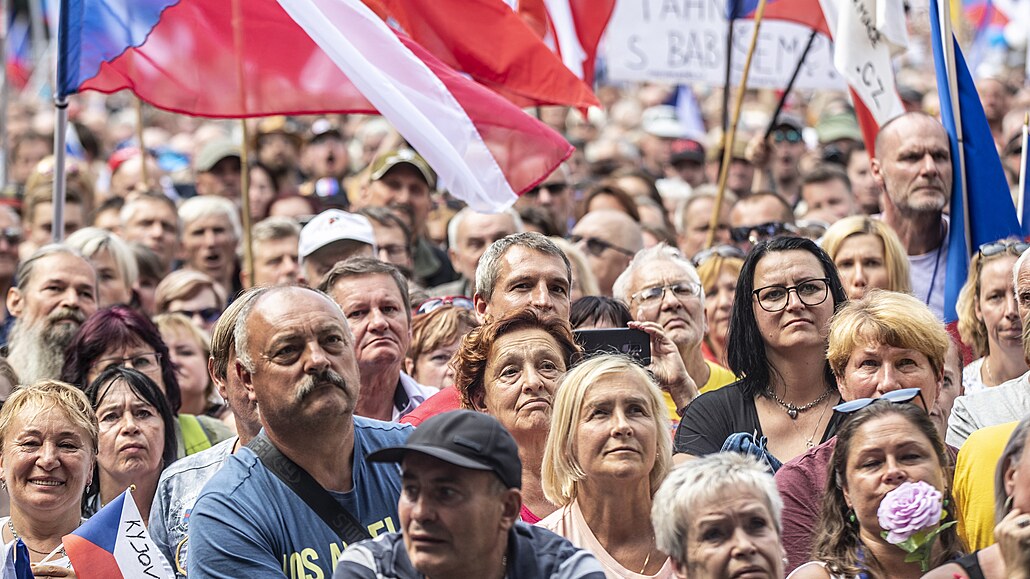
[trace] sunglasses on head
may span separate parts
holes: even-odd
[[[874,403],[881,401],[898,404],[907,403],[918,397],[921,402],[923,408],[929,410],[919,388],[908,388],[892,391],[887,393],[878,398],[864,398],[842,403],[833,407],[835,411],[846,414],[850,414],[858,411]]]
[[[1030,243],[1020,241],[1003,240],[980,245],[979,252],[982,257],[989,257],[1009,251],[1011,248],[1011,252],[1018,255],[1030,248]]]
[[[417,309],[416,315],[427,314],[440,308],[448,305],[472,311],[474,308],[474,304],[472,300],[465,296],[445,296],[447,297],[433,298],[422,302]]]
[[[178,310],[170,313],[180,314],[191,319],[198,316],[206,323],[213,323],[217,321],[223,311],[217,308],[204,308],[199,310]]]
[[[717,245],[703,250],[694,255],[692,262],[696,268],[712,257],[716,256],[724,258],[733,258],[744,259],[746,256],[745,252],[735,246],[727,245]]]

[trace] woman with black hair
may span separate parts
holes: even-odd
[[[133,496],[144,521],[149,521],[150,509],[162,470],[176,459],[175,418],[164,395],[153,380],[137,370],[116,365],[105,369],[84,391],[96,414],[99,427],[99,442],[96,468],[83,505],[84,516],[91,516],[131,485],[135,486]]]
[[[840,419],[831,409],[840,399],[826,355],[829,321],[836,310],[847,298],[835,266],[825,252],[809,239],[786,237],[760,242],[748,254],[738,279],[728,337],[728,361],[731,370],[742,379],[719,390],[701,395],[685,410],[676,435],[675,452],[698,457],[724,450],[734,450],[761,456],[774,472],[781,464],[832,437]]]

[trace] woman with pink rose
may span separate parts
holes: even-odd
[[[1025,451],[1030,439],[1030,416],[1020,421],[1013,431],[998,463],[995,482],[996,521],[997,525],[994,530],[995,544],[936,569],[925,575],[923,579],[1024,579],[1030,576],[1030,456]]]
[[[917,579],[928,569],[953,560],[961,554],[962,546],[953,525],[954,514],[947,509],[951,503],[949,489],[951,464],[943,442],[926,412],[917,404],[880,399],[855,412],[839,431],[830,466],[831,475],[816,530],[812,562],[802,565],[790,575],[790,579]]]

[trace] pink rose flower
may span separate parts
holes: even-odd
[[[886,540],[892,544],[902,543],[918,532],[935,526],[940,522],[942,511],[942,493],[926,482],[919,481],[904,483],[886,495],[881,502],[877,512],[879,524],[887,533]]]

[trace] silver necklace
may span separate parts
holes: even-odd
[[[12,520],[8,517],[7,525],[12,535],[15,540],[21,540],[28,550],[39,555],[50,556],[56,551],[59,551],[62,557],[67,557],[63,543],[62,543],[52,551],[41,551],[34,549],[23,539],[19,535],[15,529]]]
[[[766,389],[765,395],[770,398],[786,410],[787,415],[793,420],[796,420],[799,414],[812,408],[824,401],[830,394],[832,390],[828,389],[816,399],[804,405],[800,406],[787,402],[780,398],[770,389]]]

